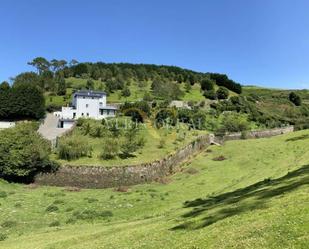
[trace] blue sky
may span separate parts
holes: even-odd
[[[90,61],[148,63],[175,65],[203,72],[219,72],[228,74],[231,78],[242,84],[253,84],[262,86],[286,88],[309,88],[309,1],[303,0],[190,0],[158,0],[154,1],[138,0],[116,0],[110,1],[100,0],[76,1],[70,0],[29,0],[25,1],[9,0],[1,0],[0,9],[0,81],[5,80],[23,71],[33,70],[26,63],[35,57],[41,56],[51,59],[76,59],[80,61]]]

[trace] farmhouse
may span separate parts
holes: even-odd
[[[91,118],[99,120],[107,117],[111,117],[115,116],[117,108],[114,106],[107,105],[107,96],[105,92],[96,91],[88,90],[82,90],[76,92],[73,94],[71,106],[61,108],[63,109],[59,112],[54,112],[55,116],[59,117],[59,122],[58,126],[61,128],[67,128],[71,127],[76,119],[83,117],[87,118]]]

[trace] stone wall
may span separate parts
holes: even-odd
[[[66,165],[61,167],[57,172],[53,173],[41,174],[36,177],[35,183],[44,185],[65,186],[71,186],[83,188],[103,188],[121,186],[126,186],[150,182],[174,173],[178,170],[181,163],[191,155],[209,146],[209,135],[205,135],[197,138],[197,139],[176,152],[167,156],[162,159],[148,163],[144,163],[139,165],[107,167],[101,166],[74,166]]]
[[[224,141],[242,139],[243,137],[241,133],[236,133],[232,134],[228,134],[222,137],[215,137],[211,134],[198,137],[197,139],[176,152],[165,157],[165,158],[151,162],[137,165],[108,167],[101,166],[69,166],[71,165],[62,166],[57,172],[38,175],[35,180],[36,184],[59,186],[71,186],[83,188],[103,188],[121,186],[126,186],[140,184],[154,181],[174,173],[178,170],[182,162],[183,162],[190,156],[206,148],[211,144],[216,143],[222,144]],[[293,126],[261,131],[251,131],[246,134],[246,138],[256,138],[269,137],[286,133],[293,131]]]

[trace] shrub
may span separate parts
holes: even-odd
[[[227,88],[223,87],[219,87],[217,91],[216,92],[217,98],[220,99],[227,99],[229,95],[229,92]]]
[[[50,143],[39,135],[36,130],[38,124],[30,123],[24,123],[16,125],[16,127],[7,129],[0,132],[0,176],[6,179],[16,181],[32,181],[34,175],[40,172],[52,171],[57,169],[58,165],[54,162],[50,160],[49,155],[51,151]]]
[[[291,92],[289,95],[289,100],[297,106],[300,106],[302,101],[301,100],[300,96],[294,92]]]
[[[216,157],[211,160],[215,161],[222,161],[227,159],[222,155],[217,157]]]
[[[208,90],[204,92],[204,97],[208,99],[213,100],[217,99],[217,95],[215,91],[216,90]]]
[[[60,222],[58,221],[54,221],[50,223],[49,226],[50,227],[55,227],[60,226]]]
[[[133,153],[140,149],[145,145],[145,141],[144,137],[140,135],[139,128],[134,126],[133,126],[131,127],[125,131],[123,144],[122,142],[121,146],[122,156],[125,157],[133,156],[132,155]]]
[[[0,233],[0,241],[3,241],[7,239],[8,237],[6,234],[2,233]]]
[[[59,210],[59,209],[56,205],[52,204],[53,205],[48,206],[45,211],[48,212],[55,212]]]
[[[208,78],[204,78],[201,82],[201,89],[205,91],[205,90],[209,91],[214,89],[214,82],[213,80]]]
[[[58,154],[59,158],[67,160],[72,160],[87,156],[91,157],[92,153],[92,147],[87,140],[87,138],[75,135],[73,136],[67,136],[60,138],[58,146]]]
[[[8,196],[6,192],[4,191],[0,191],[0,198],[6,198]]]
[[[17,225],[17,222],[16,221],[8,220],[6,221],[4,221],[1,225],[2,228],[11,228]]]
[[[118,154],[120,149],[120,145],[118,139],[117,139],[110,137],[106,137],[103,142],[103,146],[101,156],[103,159],[107,159],[106,160],[115,158]]]
[[[239,132],[249,130],[250,126],[249,122],[248,121],[247,115],[231,112],[229,113],[227,113],[223,114],[221,122],[221,125],[217,131],[222,132]]]

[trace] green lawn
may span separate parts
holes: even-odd
[[[73,192],[69,189],[52,187],[34,187],[0,182],[0,210],[0,238],[4,239],[0,244],[0,248],[47,248],[51,249],[72,248],[189,248],[307,248],[309,237],[309,198],[308,194],[309,172],[309,131],[305,130],[272,138],[253,140],[231,141],[220,147],[213,146],[207,151],[203,152],[190,162],[186,163],[183,171],[165,180],[165,184],[155,183],[131,187],[128,192],[118,192],[112,189],[98,190],[84,190]],[[222,161],[212,160],[221,155],[227,159]]]
[[[195,139],[200,135],[208,133],[205,131],[192,130],[189,131],[186,125],[181,125],[178,134],[175,129],[156,129],[151,126],[150,122],[146,122],[145,127],[141,127],[141,132],[146,141],[145,140],[145,145],[142,149],[135,153],[133,157],[122,159],[118,157],[114,159],[106,160],[103,159],[99,156],[101,155],[104,141],[104,136],[101,138],[91,138],[90,136],[86,136],[88,142],[92,145],[93,149],[92,157],[83,157],[76,160],[67,161],[65,160],[58,160],[56,153],[52,157],[63,165],[67,164],[80,166],[78,165],[103,166],[108,167],[113,166],[134,165],[142,163],[149,162],[160,159],[169,154],[183,147],[187,144]],[[162,139],[166,142],[163,148],[159,146]],[[76,128],[75,133],[80,134]]]

